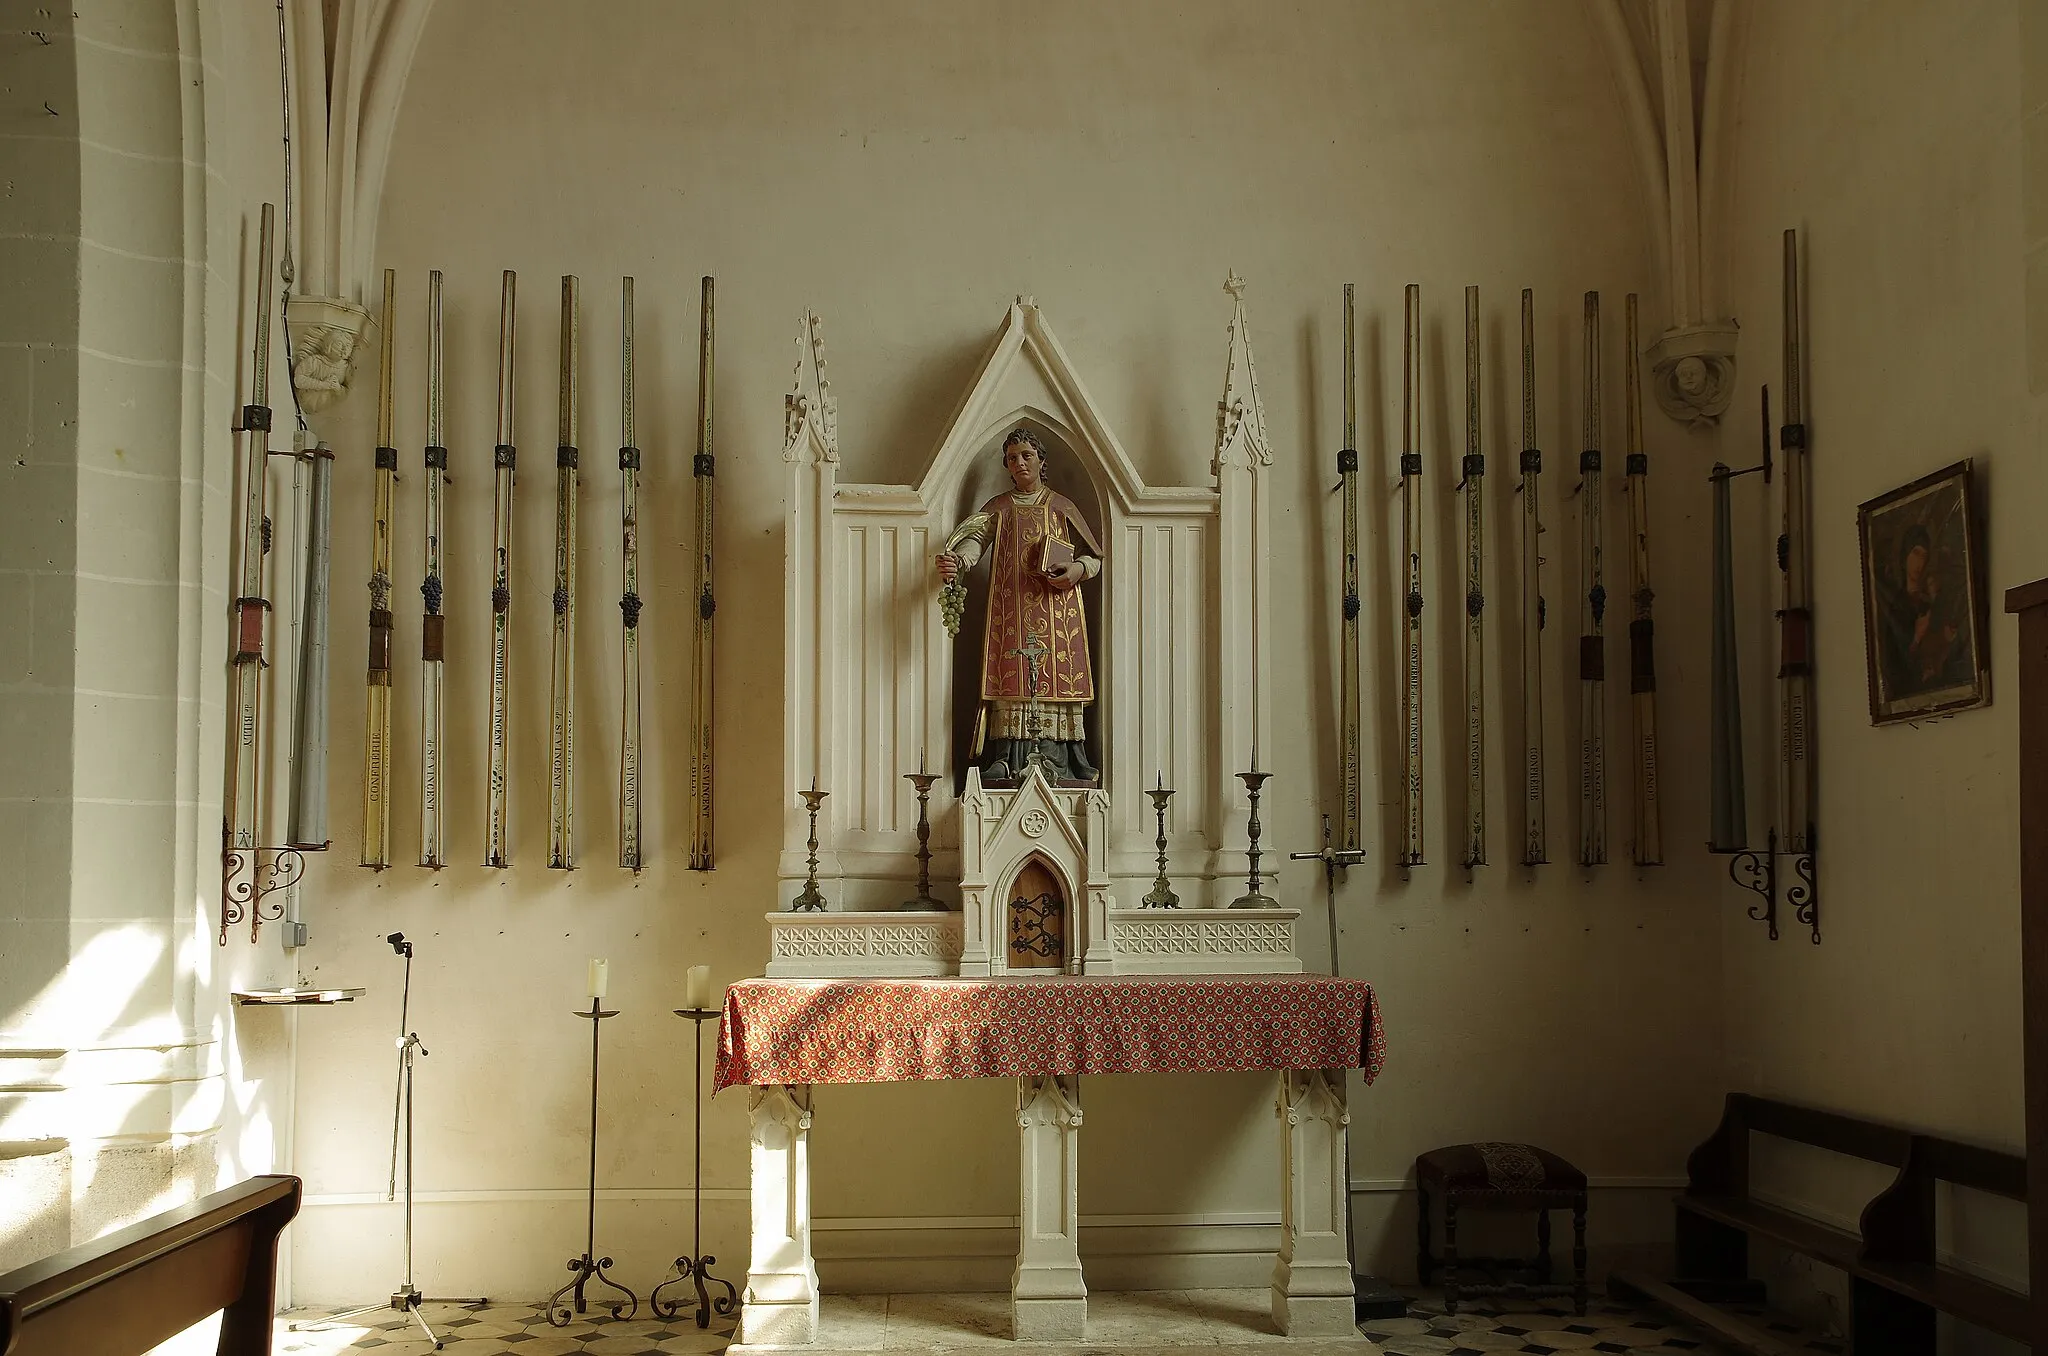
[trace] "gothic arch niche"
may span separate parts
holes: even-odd
[[[1041,852],[1029,853],[1001,893],[1005,964],[1010,972],[1044,971],[1057,974],[1065,969],[1075,935],[1074,891],[1054,862]]]
[[[1012,487],[1001,461],[1002,443],[1014,429],[1025,428],[1040,440],[1047,453],[1045,484],[1074,502],[1109,552],[1109,517],[1102,488],[1104,471],[1055,419],[1031,406],[1021,406],[991,423],[960,470],[948,504],[954,526]],[[969,573],[967,601],[959,633],[951,639],[953,683],[951,698],[953,777],[955,795],[964,790],[966,770],[974,761],[974,742],[981,705],[978,678],[982,662],[987,609],[987,556]],[[1109,697],[1107,658],[1111,640],[1105,596],[1113,586],[1113,562],[1105,559],[1103,573],[1079,586],[1088,628],[1088,651],[1098,697],[1084,717],[1091,760],[1101,771],[1100,786],[1109,786],[1111,776],[1100,719]],[[942,542],[950,526],[935,535],[935,545]]]

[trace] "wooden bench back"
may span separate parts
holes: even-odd
[[[224,1356],[268,1352],[277,1236],[298,1211],[302,1184],[295,1176],[267,1176],[251,1180],[0,1276],[0,1356],[138,1356],[218,1311],[226,1310],[218,1350]]]
[[[1752,1131],[1896,1168],[1894,1182],[1865,1205],[1861,1218],[1862,1256],[1867,1260],[1934,1263],[1936,1245],[1936,1187],[1942,1181],[2024,1202],[2027,1198],[2026,1163],[2022,1155],[1750,1094],[1730,1093],[1719,1128],[1688,1158],[1689,1194],[1749,1198],[1749,1136]]]

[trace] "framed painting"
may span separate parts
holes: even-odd
[[[1858,522],[1864,594],[1869,705],[1873,725],[1907,722],[1986,705],[1990,697],[1983,549],[1975,507],[1972,461],[1965,459],[1858,506]]]

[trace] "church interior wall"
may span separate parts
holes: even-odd
[[[397,970],[385,933],[417,939],[412,1018],[432,1052],[419,1071],[422,1284],[435,1293],[544,1293],[580,1242],[587,1099],[584,958],[609,956],[617,1019],[606,1023],[598,1242],[643,1291],[686,1237],[690,1053],[678,1007],[684,966],[708,962],[719,984],[761,972],[790,792],[781,775],[782,400],[800,314],[823,316],[848,480],[915,484],[1013,295],[1033,294],[1149,484],[1207,484],[1229,317],[1225,270],[1245,277],[1274,449],[1273,708],[1265,817],[1270,848],[1313,848],[1334,789],[1338,284],[1359,284],[1366,520],[1366,710],[1391,713],[1401,284],[1424,286],[1428,456],[1430,864],[1406,879],[1388,863],[1397,785],[1390,715],[1369,720],[1370,862],[1339,885],[1343,969],[1379,985],[1393,1056],[1374,1088],[1353,1087],[1353,1198],[1366,1260],[1395,1277],[1413,1266],[1408,1163],[1441,1141],[1531,1138],[1593,1174],[1595,1261],[1663,1240],[1684,1152],[1710,1128],[1722,1086],[1717,870],[1675,850],[1661,869],[1574,868],[1564,772],[1576,748],[1557,610],[1550,631],[1553,866],[1510,866],[1513,637],[1490,646],[1494,860],[1470,882],[1453,862],[1452,721],[1462,286],[1483,287],[1495,562],[1512,546],[1514,311],[1521,286],[1538,290],[1541,428],[1553,471],[1575,462],[1579,294],[1640,292],[1654,326],[1658,270],[1608,72],[1577,6],[1082,6],[540,4],[439,0],[414,61],[384,191],[377,264],[398,269],[399,653],[393,870],[357,868],[361,687],[352,655],[365,620],[372,400],[351,398],[320,429],[336,447],[332,853],[313,868],[303,977],[371,987],[363,1002],[299,1018],[294,1157],[309,1199],[292,1235],[297,1302],[356,1299],[397,1253],[399,1213],[382,1202]],[[1004,1286],[1014,1252],[1017,1148],[1007,1085],[824,1088],[813,1139],[820,1270],[827,1287]],[[1080,1157],[1083,1252],[1133,1284],[1265,1283],[1275,1238],[1279,1173],[1266,1079],[1092,1080]],[[584,376],[578,870],[546,870],[547,614],[557,276],[582,278]],[[415,671],[426,270],[448,274],[450,866],[418,870]],[[718,869],[685,871],[689,457],[695,413],[698,275],[718,277]],[[636,879],[615,866],[617,277],[637,278],[650,864]],[[513,612],[513,868],[482,868],[490,472],[499,269],[520,273],[520,486]],[[1705,574],[1683,564],[1704,533],[1704,494],[1676,489],[1709,453],[1653,415],[1668,767],[1705,764]],[[746,1113],[732,1092],[706,1112],[706,1248],[745,1258]],[[1544,477],[1552,609],[1572,595],[1577,513],[1565,472]],[[1319,871],[1280,867],[1311,969],[1327,964]],[[1703,787],[1673,781],[1665,802],[1673,826],[1703,821]],[[1140,1237],[1178,1255],[1149,1269],[1114,1258]],[[1609,324],[1609,390],[1620,386],[1620,324]]]
[[[1892,2],[1876,6],[1755,6],[1739,105],[1728,234],[1744,387],[1723,429],[1723,459],[1738,466],[1754,462],[1757,382],[1779,383],[1780,230],[1797,226],[1802,234],[1812,453],[1822,945],[1761,942],[1759,925],[1724,910],[1727,1055],[1731,1085],[2003,1147],[2024,1144],[2019,947],[2016,627],[2000,610],[2004,589],[2042,575],[2048,554],[2037,528],[2048,468],[2036,449],[2045,402],[2028,391],[2021,159],[2023,30],[2044,51],[2031,6],[1981,3],[1943,9]],[[1873,728],[1867,716],[1857,505],[1966,456],[1981,477],[1991,603],[1992,705],[1935,722]],[[1961,1265],[2025,1288],[2024,1208],[1998,1199],[1957,1191],[1942,1202],[1946,1248]],[[1850,1220],[1868,1194],[1863,1178],[1822,1153],[1759,1153],[1760,1182],[1802,1208]],[[1750,662],[1748,691],[1751,791],[1768,780],[1775,704],[1764,663]],[[1750,654],[1773,656],[1776,576],[1749,580]],[[1778,520],[1750,492],[1756,533],[1743,555],[1765,562]],[[1783,1276],[1809,1288],[1812,1308],[1840,1307],[1839,1278]]]
[[[0,1268],[88,1239],[288,1159],[291,1064],[283,1027],[237,1024],[227,989],[289,974],[277,948],[215,950],[212,880],[221,798],[228,538],[235,469],[225,431],[247,393],[246,277],[252,272],[254,210],[279,177],[274,35],[265,43],[267,13],[174,0],[38,11],[7,36],[11,77],[44,103],[34,123],[12,122],[0,146],[8,161],[8,328],[0,343],[10,428],[0,494],[0,592],[11,637],[0,693],[7,734],[0,783],[0,918],[7,925],[0,999],[0,1197],[7,1199]],[[274,371],[283,372],[282,324],[275,329]]]

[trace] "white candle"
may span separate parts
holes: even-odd
[[[608,961],[604,959],[591,959],[588,964],[588,988],[590,996],[595,999],[603,999],[606,995],[608,976]]]
[[[710,981],[708,964],[688,967],[686,974],[685,1003],[687,1009],[706,1010],[710,1005]]]

